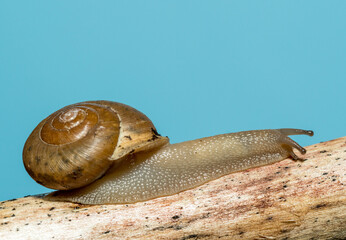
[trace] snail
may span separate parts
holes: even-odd
[[[168,137],[160,136],[153,124],[144,114],[129,106],[120,103],[108,101],[88,101],[67,106],[55,112],[38,124],[28,138],[23,148],[23,160],[25,168],[31,177],[38,183],[49,188],[60,190],[49,194],[45,198],[52,201],[67,201],[85,204],[105,204],[134,203],[159,197],[172,195],[198,186],[210,181],[231,173],[276,162],[291,157],[296,160],[302,160],[293,152],[294,148],[305,154],[306,150],[287,136],[302,134],[312,136],[314,131],[295,129],[258,130],[224,134],[174,144],[170,144]]]

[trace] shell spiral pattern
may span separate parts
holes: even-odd
[[[141,141],[148,140],[143,142],[152,144],[163,138],[157,134],[156,130],[151,122],[145,115],[134,109],[128,106],[123,104],[105,101],[93,101],[79,103],[67,106],[55,112],[41,122],[33,131],[26,142],[23,151],[23,157],[25,168],[33,179],[37,182],[49,188],[62,190],[78,188],[89,184],[102,176],[116,161],[130,152],[135,148],[144,147],[134,141],[131,141],[134,136],[141,136]],[[139,133],[135,125],[145,126]],[[128,118],[134,120],[126,122]]]

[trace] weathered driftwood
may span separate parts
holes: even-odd
[[[103,205],[91,206],[68,203],[44,201],[40,196],[33,196],[2,202],[0,206],[0,239],[187,239],[344,239],[346,235],[346,190],[345,185],[346,163],[346,136],[335,140],[306,147],[308,151],[305,157],[308,161],[302,162],[297,162],[287,159],[275,164],[231,174],[194,189],[186,191],[176,195],[128,205]]]

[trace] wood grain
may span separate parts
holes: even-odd
[[[179,240],[196,239],[346,239],[346,190],[345,185],[346,163],[346,137],[341,138],[307,147],[308,153],[304,156],[307,160],[303,162],[297,162],[289,159],[270,165],[228,175],[191,190],[172,196],[159,198],[144,202],[126,205],[98,205],[94,206],[60,202],[51,202],[43,200],[41,195],[32,196],[0,202],[0,239],[175,239]]]

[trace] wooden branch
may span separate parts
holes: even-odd
[[[231,174],[194,189],[169,197],[164,197],[140,203],[125,205],[81,205],[72,203],[52,202],[45,201],[39,196],[33,196],[7,201],[0,203],[0,239],[177,239],[181,240],[185,239],[344,239],[346,235],[346,195],[345,184],[346,162],[346,136],[335,140],[306,147],[308,151],[305,157],[309,160],[302,162],[297,162],[287,159],[275,164]]]

